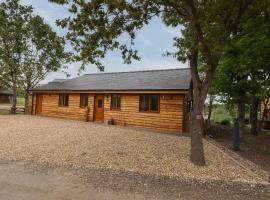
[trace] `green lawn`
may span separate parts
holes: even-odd
[[[0,115],[9,115],[10,114],[9,111],[0,111]]]

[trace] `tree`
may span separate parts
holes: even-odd
[[[7,87],[12,87],[13,93],[12,111],[16,113],[17,95],[17,90],[20,86],[25,89],[26,106],[28,101],[28,90],[32,87],[36,86],[49,72],[58,70],[63,62],[65,61],[66,55],[64,51],[64,47],[63,40],[44,22],[42,18],[33,14],[33,10],[31,6],[20,5],[18,0],[8,0],[0,4],[0,61],[1,65],[0,76]]]
[[[257,5],[253,10],[254,14],[248,20],[239,30],[237,35],[232,39],[230,43],[226,48],[213,85],[216,91],[219,91],[221,95],[225,96],[227,103],[234,103],[238,105],[238,110],[240,121],[241,132],[243,132],[245,113],[245,105],[250,105],[250,113],[251,131],[254,135],[258,135],[258,108],[261,100],[265,95],[266,91],[269,90],[270,66],[270,49],[269,51],[270,40],[269,36],[270,32],[270,25],[269,21],[270,17],[270,11],[261,7],[262,5]],[[262,11],[258,13],[254,11]]]
[[[25,92],[25,108],[27,108],[28,104],[29,89],[35,87],[42,80],[51,72],[55,72],[61,68],[63,63],[67,62],[68,54],[64,50],[64,41],[53,32],[50,26],[46,24],[42,18],[38,16],[34,16],[31,20],[28,25],[30,30],[27,34],[26,49],[23,53],[24,58],[20,65],[21,70],[21,74],[19,77],[19,82]]]
[[[59,4],[69,4],[72,17],[57,21],[58,25],[69,30],[66,36],[73,46],[76,53],[75,58],[84,62],[82,68],[89,63],[96,64],[100,69],[104,69],[100,60],[105,57],[107,52],[116,49],[120,50],[125,63],[130,63],[132,59],[139,59],[138,52],[132,48],[137,30],[148,24],[153,17],[161,16],[165,24],[174,26],[181,25],[184,29],[181,36],[176,39],[176,46],[179,47],[178,59],[182,61],[188,59],[190,63],[191,73],[193,84],[193,110],[191,113],[191,160],[194,164],[201,165],[205,164],[202,139],[202,123],[203,119],[202,114],[203,107],[206,97],[224,48],[231,38],[232,32],[237,32],[239,24],[243,23],[242,19],[246,12],[252,2],[247,0],[232,1],[222,0],[218,1],[176,0],[113,0],[109,1],[105,0],[79,1],[75,0],[49,0]],[[198,62],[199,56],[206,66],[203,77],[199,77],[198,68],[201,63]],[[130,40],[129,44],[124,43],[118,38],[123,35],[128,36]]]
[[[18,75],[20,74],[19,65],[21,59],[21,55],[24,50],[23,39],[23,34],[28,30],[24,25],[25,21],[29,21],[30,17],[29,13],[31,12],[31,8],[26,6],[22,6],[18,5],[18,1],[8,1],[0,4],[0,60],[2,71],[1,69],[1,74],[2,80],[5,80],[5,84],[12,87],[13,94],[12,103],[12,107],[14,111],[17,103],[17,99]]]

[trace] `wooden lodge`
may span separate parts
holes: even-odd
[[[172,69],[168,70],[156,70],[146,71],[126,72],[87,74],[77,78],[66,80],[57,80],[41,86],[31,89],[29,99],[28,112],[33,115],[37,115],[55,117],[79,120],[103,122],[119,125],[148,128],[169,132],[182,133],[186,128],[186,111],[185,107],[191,79],[189,69]]]

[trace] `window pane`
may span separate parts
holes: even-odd
[[[111,101],[111,107],[112,109],[116,109],[117,99],[116,100],[117,96],[116,94],[112,94]]]
[[[151,111],[158,111],[159,109],[159,95],[151,95]]]
[[[81,94],[80,97],[80,107],[84,107],[88,106],[88,95],[86,94]]]
[[[64,98],[63,94],[59,94],[59,104],[60,106],[64,106]]]
[[[69,96],[68,94],[64,94],[65,100],[65,104],[63,105],[68,106]]]
[[[88,95],[84,95],[84,107],[88,106]]]
[[[141,95],[140,98],[140,111],[149,111],[149,95]]]
[[[120,100],[121,96],[122,95],[116,94],[112,94],[111,97],[111,109],[120,109],[121,103],[121,98]]]
[[[98,99],[98,108],[102,108],[103,107],[103,103],[102,99]]]
[[[119,95],[117,95],[117,108],[120,109],[121,107],[121,96]]]
[[[61,94],[59,94],[59,104],[58,102],[59,106],[62,105],[61,100]]]

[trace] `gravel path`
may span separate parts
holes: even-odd
[[[38,163],[49,163],[60,166],[69,166],[92,169],[110,169],[131,172],[136,172],[188,179],[193,179],[205,181],[210,180],[244,181],[255,182],[260,181],[259,177],[237,164],[226,155],[220,152],[214,147],[205,142],[205,151],[207,166],[203,167],[194,166],[189,160],[190,142],[189,138],[163,134],[152,132],[114,126],[107,126],[102,124],[90,123],[51,118],[28,116],[0,116],[0,160],[19,160],[34,161]]]

